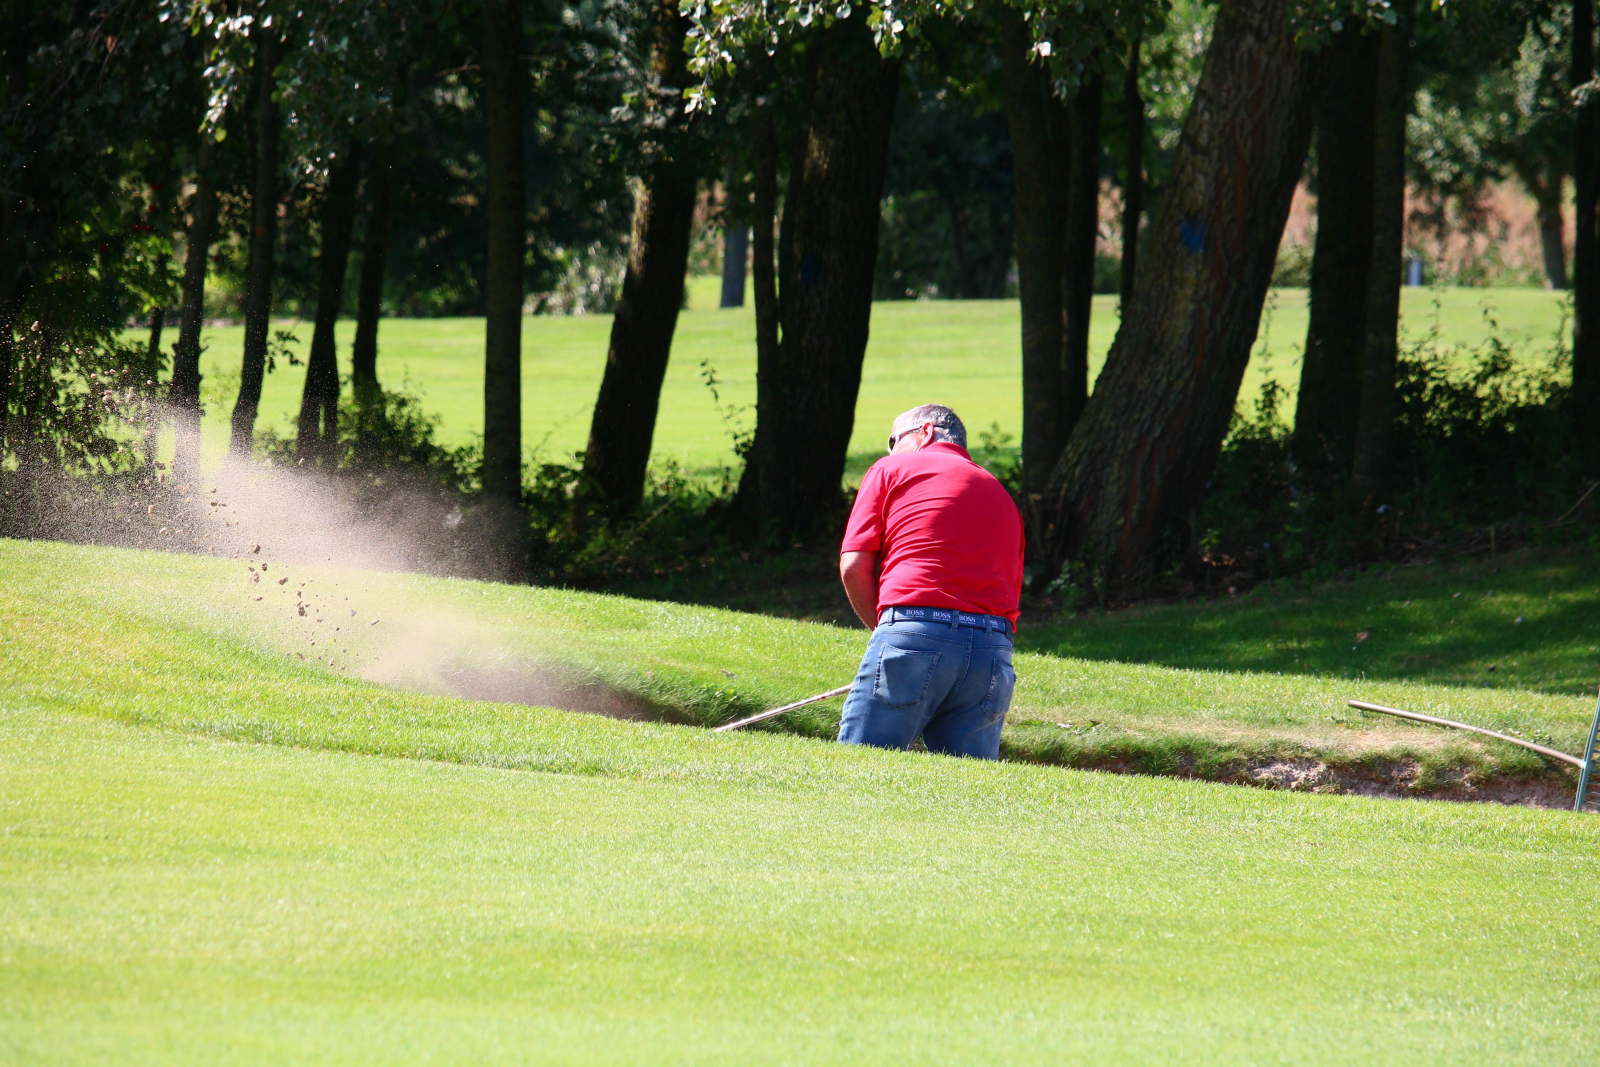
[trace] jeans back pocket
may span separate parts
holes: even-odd
[[[886,645],[881,648],[873,694],[893,706],[904,707],[916,704],[925,698],[940,656],[939,652],[907,649]]]
[[[1016,677],[1013,666],[1008,657],[996,656],[992,662],[990,687],[984,703],[985,709],[992,718],[1003,718],[1008,710],[1014,691]]]

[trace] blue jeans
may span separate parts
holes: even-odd
[[[875,628],[844,706],[838,741],[907,750],[920,734],[929,751],[987,759],[998,759],[1000,736],[1015,684],[1010,636],[998,632],[936,623],[904,621],[884,622]]]

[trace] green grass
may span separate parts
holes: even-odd
[[[1262,583],[1244,596],[1172,605],[1147,605],[1111,612],[1096,611],[1061,623],[1027,629],[1019,634],[1020,646],[1057,655],[1188,668],[1415,681],[1551,693],[1594,694],[1600,681],[1600,562],[1592,552],[1522,552],[1492,560],[1394,569],[1374,568],[1365,574],[1322,582],[1292,581]]]
[[[365,723],[331,717],[311,705],[298,712],[293,726],[271,715],[211,720],[195,705],[173,704],[164,697],[167,652],[157,643],[139,643],[137,659],[122,636],[181,624],[214,649],[247,649],[275,661],[332,665],[338,677],[356,676],[419,693],[496,694],[548,703],[553,687],[580,694],[618,693],[660,716],[708,724],[838,686],[853,677],[864,641],[863,631],[733,612],[603,595],[273,563],[266,583],[253,585],[242,561],[0,541],[0,615],[33,657],[30,678],[71,652],[75,680],[105,669],[106,714],[185,729],[223,729],[225,736],[366,747]],[[1237,780],[1261,762],[1300,762],[1380,777],[1396,766],[1416,769],[1412,787],[1424,793],[1467,783],[1525,781],[1571,792],[1570,776],[1548,770],[1543,760],[1511,745],[1351,712],[1344,701],[1359,698],[1515,731],[1570,752],[1579,751],[1592,715],[1592,699],[1563,693],[1428,685],[1395,678],[1385,680],[1183,668],[1146,663],[1102,646],[1099,660],[1026,652],[1018,656],[1019,685],[1003,744],[1011,758]],[[471,761],[499,751],[500,734],[466,734],[422,720],[400,750]],[[837,702],[787,716],[776,728],[827,738],[837,729]],[[1174,631],[1187,625],[1181,611],[1169,617]],[[302,589],[311,613],[295,613]]]
[[[938,399],[957,407],[973,433],[996,423],[1015,437],[1020,434],[1019,318],[1016,301],[876,303],[857,413],[851,470],[856,475],[881,453],[881,440],[894,416],[917,403]],[[754,405],[753,311],[716,309],[718,279],[694,279],[688,311],[680,317],[662,400],[655,455],[699,471],[733,463],[729,432],[701,377],[703,361],[715,369],[724,411]],[[610,332],[610,316],[532,318],[524,320],[523,402],[525,447],[558,459],[584,447]],[[463,444],[482,431],[482,319],[392,320],[380,327],[379,377],[392,388],[408,381],[443,420],[440,437],[445,443]],[[1532,351],[1549,349],[1559,324],[1563,294],[1531,289],[1406,289],[1401,303],[1407,329],[1419,335],[1436,325],[1443,343],[1478,345],[1487,334],[1483,310],[1492,308],[1504,337]],[[1305,290],[1276,290],[1241,396],[1248,403],[1270,377],[1285,384],[1292,402],[1306,327]],[[242,327],[207,330],[205,450],[210,462],[219,462],[226,447],[228,419],[237,390]],[[264,387],[259,427],[291,436],[305,369],[280,363]],[[1091,331],[1092,373],[1097,373],[1119,323],[1115,297],[1096,297]],[[345,372],[354,323],[342,322],[337,332]],[[311,337],[310,323],[292,325],[303,352]],[[747,428],[753,424],[752,410],[735,416]]]
[[[736,735],[399,692],[283,655],[299,632],[255,618],[229,562],[0,542],[0,1058],[9,1063],[1061,1063],[1590,1063],[1598,1031],[1600,964],[1587,933],[1600,901],[1600,821],[1573,813],[1319,796],[852,749],[776,734]],[[458,582],[306,571],[295,580],[340,581],[340,595],[430,605],[447,628],[477,622],[475,637],[553,634],[559,617],[588,638],[627,635],[644,670],[677,662],[682,687],[713,660],[791,670],[790,681],[858,647],[860,636],[741,616]],[[1165,690],[1181,700],[1185,674],[1165,672]]]

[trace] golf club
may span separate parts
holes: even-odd
[[[848,684],[799,701],[776,708],[767,710],[749,717],[715,727],[713,732],[724,732],[737,729],[778,716],[792,710],[847,693],[852,686]]]

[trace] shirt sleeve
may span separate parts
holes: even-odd
[[[878,465],[874,465],[866,473],[856,496],[840,549],[841,553],[863,551],[881,551],[883,542],[883,507],[886,488],[882,472]]]

